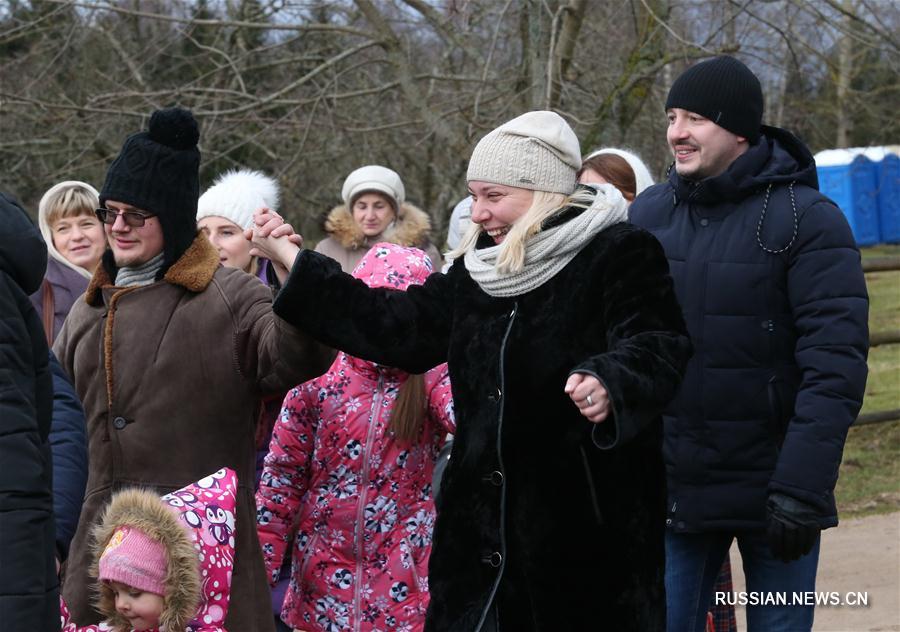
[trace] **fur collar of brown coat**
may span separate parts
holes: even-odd
[[[197,553],[185,528],[180,524],[176,515],[164,505],[160,497],[150,491],[139,489],[126,489],[116,494],[105,511],[101,521],[93,530],[93,560],[90,571],[92,577],[97,578],[99,574],[99,558],[117,528],[127,526],[139,529],[151,538],[162,543],[166,552],[167,564],[165,606],[159,622],[159,628],[173,631],[184,630],[196,614],[200,604],[201,586]],[[100,582],[96,604],[98,610],[118,632],[131,630],[129,622],[116,611],[114,592],[104,583]]]
[[[174,285],[181,286],[193,292],[202,292],[211,282],[216,270],[219,266],[219,255],[202,233],[198,233],[193,242],[179,259],[169,268],[164,277],[164,281]],[[85,294],[85,300],[89,305],[98,306],[102,303],[101,288],[114,285],[114,281],[105,266],[101,263],[94,272]]]
[[[431,222],[427,213],[421,209],[409,203],[403,203],[400,207],[397,220],[383,232],[377,241],[384,241],[394,243],[406,247],[419,247],[428,242],[429,235],[431,228]],[[348,206],[343,204],[333,208],[328,215],[325,222],[325,230],[345,248],[350,249],[356,249],[367,245],[366,237],[359,226],[354,220]]]

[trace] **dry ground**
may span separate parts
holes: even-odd
[[[816,590],[826,592],[868,592],[868,607],[820,607],[816,609],[814,632],[900,632],[900,511],[895,513],[843,520],[837,528],[827,530],[823,533]],[[744,591],[744,580],[736,543],[731,551],[735,591]],[[742,632],[746,630],[744,608],[737,608],[738,629]]]

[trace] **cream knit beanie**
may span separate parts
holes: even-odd
[[[277,212],[280,198],[278,185],[275,180],[258,171],[243,169],[227,172],[219,176],[212,186],[203,193],[198,200],[197,221],[209,216],[216,216],[225,218],[244,229],[251,226],[253,214],[263,206]]]
[[[576,171],[581,167],[581,157],[578,139],[566,121],[556,113],[548,111],[533,111],[522,115],[500,126],[483,137],[475,147],[468,165],[467,181],[480,181],[533,190],[566,194],[572,193],[576,185]]]
[[[588,155],[585,160],[601,154],[611,154],[616,155],[624,159],[629,165],[634,173],[635,181],[635,197],[643,191],[654,184],[653,179],[647,167],[639,157],[628,151],[616,148],[604,148],[595,151]]]

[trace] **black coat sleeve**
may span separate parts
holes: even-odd
[[[288,279],[276,298],[273,308],[278,316],[325,344],[357,357],[417,374],[422,373],[446,360],[451,325],[452,283],[448,277],[439,273],[432,274],[422,286],[410,286],[406,292],[382,288],[370,288],[361,281],[343,272],[335,261],[321,254],[305,250],[297,256]]]
[[[40,323],[27,297],[5,272],[0,272],[0,597],[0,618],[4,630],[43,630],[58,629],[58,586],[53,558],[54,527],[50,452],[48,446],[50,382],[47,372],[47,346]]]
[[[675,395],[683,377],[692,349],[680,307],[677,300],[662,247],[652,235],[640,229],[630,229],[623,232],[611,247],[606,261],[596,278],[603,320],[606,324],[607,351],[590,358],[571,371],[592,374],[605,385],[610,397],[612,416],[593,428],[594,443],[603,450],[619,446],[633,438],[645,427],[658,418],[664,408]]]
[[[50,441],[53,460],[53,502],[56,519],[56,540],[57,554],[61,561],[66,559],[70,542],[74,535],[80,515],[88,474],[88,454],[84,411],[73,387],[58,361],[51,352],[49,358],[54,390],[52,419],[50,433]]]

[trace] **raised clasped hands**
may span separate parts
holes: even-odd
[[[252,244],[250,255],[265,257],[271,261],[280,282],[284,283],[303,242],[302,236],[294,232],[292,226],[284,221],[280,215],[269,209],[264,207],[254,213],[252,226],[244,231],[244,235]]]

